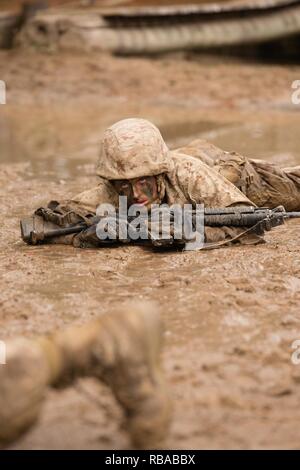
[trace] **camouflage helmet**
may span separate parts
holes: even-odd
[[[162,137],[160,132],[157,127],[145,119],[132,118],[119,121],[107,129],[104,134],[101,144],[101,149],[97,169],[97,175],[109,180],[129,179],[157,175],[168,172],[172,169],[172,160],[169,155],[169,150]]]

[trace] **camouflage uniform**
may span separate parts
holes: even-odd
[[[235,152],[226,152],[203,140],[198,139],[192,142],[187,146],[180,149],[183,153],[188,154],[200,159],[210,166],[216,171],[232,183],[256,205],[260,207],[274,208],[282,204],[287,211],[300,211],[300,166],[288,168],[282,168],[275,164],[258,159],[251,159],[243,156]]]
[[[125,412],[126,426],[134,446],[138,448],[153,448],[161,444],[166,436],[170,421],[170,401],[160,364],[160,354],[162,343],[162,327],[157,308],[148,303],[138,304],[126,304],[117,311],[101,317],[93,322],[48,336],[31,339],[20,338],[9,341],[7,345],[7,363],[0,366],[0,448],[14,440],[36,422],[48,386],[60,387],[73,383],[77,377],[87,376],[94,377],[106,383]]]
[[[207,164],[205,154],[200,160],[179,150],[172,151],[168,149],[158,129],[147,120],[131,118],[123,120],[118,122],[105,131],[101,147],[101,151],[98,163],[97,174],[100,178],[100,182],[97,187],[82,193],[73,198],[69,203],[89,211],[95,212],[98,205],[105,201],[118,206],[118,196],[110,182],[114,180],[137,178],[144,176],[156,176],[160,202],[166,203],[170,205],[191,203],[193,205],[202,203],[207,207],[227,207],[235,205],[252,205],[252,202],[224,177]],[[225,227],[221,228],[205,228],[206,242],[226,241],[230,242],[232,238],[242,233],[244,229]],[[248,235],[238,240],[244,243],[258,243],[262,241],[260,237],[253,235]]]
[[[157,128],[147,120],[132,118],[120,121],[106,130],[103,137],[97,171],[100,180],[96,187],[79,194],[65,204],[56,207],[63,212],[71,209],[82,214],[95,213],[98,206],[102,203],[109,203],[118,206],[118,196],[111,182],[115,180],[136,178],[144,176],[156,176],[160,201],[170,204],[176,203],[182,205],[189,202],[193,205],[202,203],[209,208],[257,205],[271,208],[283,204],[287,210],[300,210],[300,167],[282,170],[276,165],[258,160],[252,160],[234,153],[226,152],[203,140],[197,140],[185,147],[175,150],[169,150]],[[243,228],[213,228],[207,227],[205,231],[206,242],[230,241],[243,232]],[[236,241],[243,243],[258,243],[262,241],[261,237],[247,234]],[[70,243],[78,241],[78,236],[69,236],[54,241]]]
[[[144,176],[157,176],[160,200],[169,204],[203,203],[208,207],[225,207],[238,204],[248,205],[252,203],[235,187],[201,160],[177,151],[170,151],[163,140],[159,130],[151,123],[142,119],[127,119],[118,122],[106,130],[102,141],[101,152],[98,163],[97,174],[101,178],[99,186],[76,196],[72,201],[88,210],[95,211],[100,202],[110,202],[117,205],[117,195],[110,182],[114,180],[138,178]]]

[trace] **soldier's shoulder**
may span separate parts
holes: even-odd
[[[180,151],[174,150],[176,151],[171,151],[171,157],[173,161],[174,167],[175,170],[184,169],[200,169],[208,166],[205,162],[198,158],[194,157],[194,156],[183,153]]]

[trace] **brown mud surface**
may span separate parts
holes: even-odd
[[[167,448],[300,448],[300,367],[291,363],[292,342],[300,337],[300,263],[299,222],[294,221],[269,233],[265,246],[227,248],[206,252],[177,252],[155,253],[143,247],[128,247],[82,250],[61,246],[28,247],[20,239],[18,220],[51,199],[62,199],[95,184],[94,170],[101,133],[106,126],[119,119],[130,116],[141,116],[153,120],[161,129],[168,143],[173,147],[186,143],[195,137],[205,137],[229,150],[235,149],[250,156],[268,158],[288,166],[300,162],[299,130],[300,126],[300,107],[291,104],[292,82],[300,78],[300,66],[265,65],[179,55],[156,59],[134,58],[114,58],[104,55],[44,55],[15,52],[0,52],[0,78],[7,83],[7,104],[0,106],[0,187],[1,213],[0,249],[0,338],[48,332],[74,323],[80,324],[111,309],[126,299],[154,299],[160,303],[166,327],[165,366],[174,407],[173,425],[166,443]],[[122,426],[121,412],[106,387],[91,380],[82,380],[77,386],[61,391],[49,391],[38,425],[13,445],[13,449],[69,448],[106,449],[129,448],[128,436]]]

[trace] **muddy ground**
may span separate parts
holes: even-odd
[[[110,248],[95,250],[82,250],[61,246],[28,247],[20,239],[18,220],[49,200],[65,198],[95,184],[94,170],[102,130],[108,125],[126,116],[141,116],[153,120],[161,129],[170,146],[182,145],[195,137],[205,137],[229,150],[235,149],[248,155],[272,159],[287,166],[300,162],[299,130],[300,107],[291,103],[291,83],[300,78],[300,66],[263,65],[233,59],[176,55],[162,58],[114,58],[104,55],[44,55],[9,51],[0,53],[0,78],[7,83],[7,105],[0,105],[0,180],[1,218],[0,339],[21,335],[31,336],[75,323],[80,324],[115,307],[126,299],[154,299],[161,305],[166,326],[164,360],[174,407],[173,425],[166,443],[166,448],[261,448],[300,448],[300,366],[291,364],[292,342],[300,337],[300,265],[299,222],[295,221],[268,234],[263,246],[226,248],[208,252],[156,253],[141,247]],[[105,449],[129,448],[128,436],[121,425],[122,417],[120,410],[105,387],[89,379],[64,391],[49,391],[40,421],[35,428],[13,445],[12,449]]]

